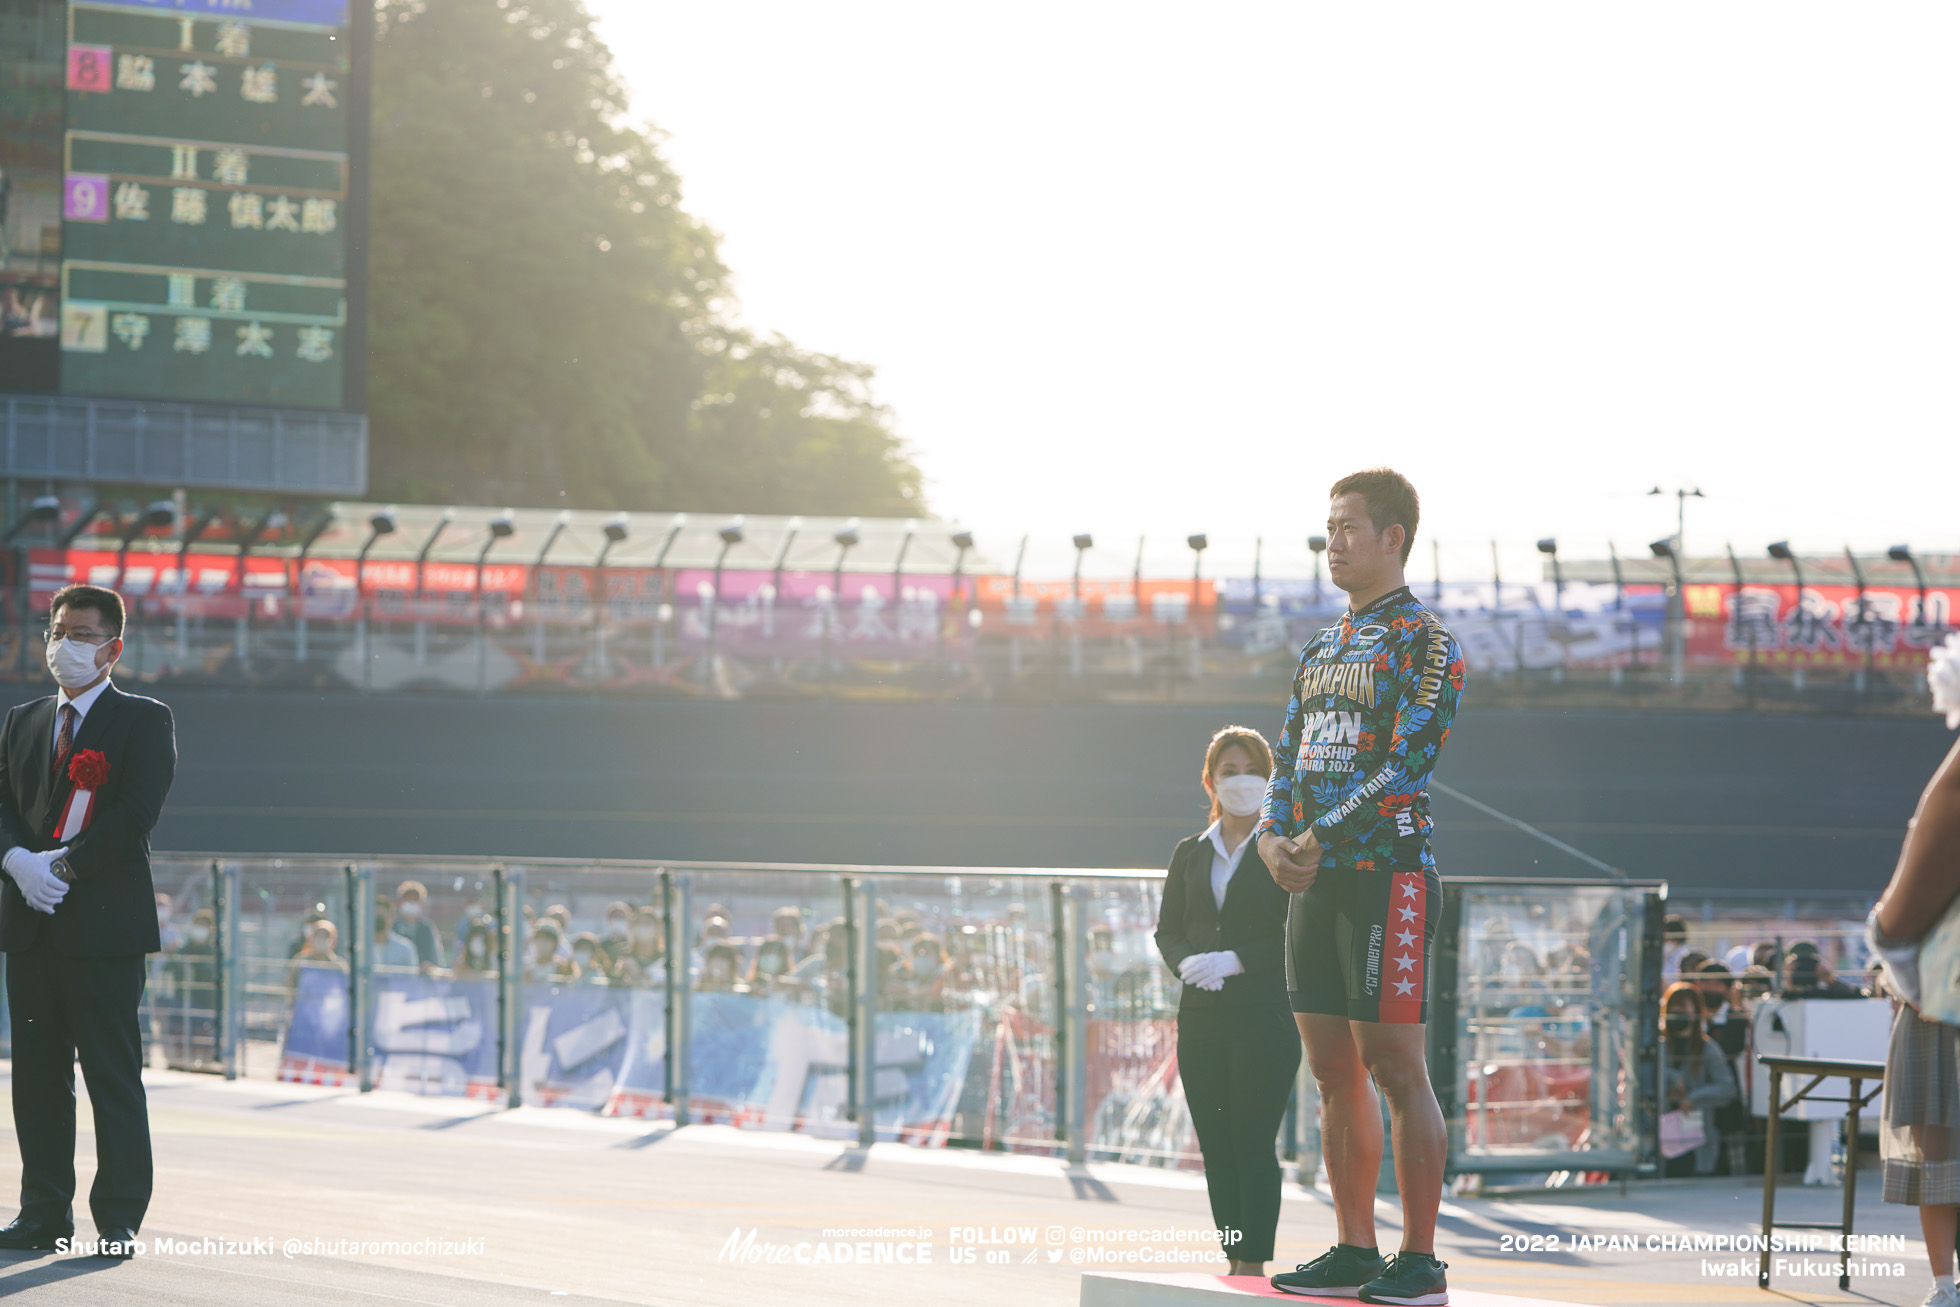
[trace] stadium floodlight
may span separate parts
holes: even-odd
[[[60,535],[58,545],[64,549],[69,547],[101,516],[105,515],[108,511],[105,504],[98,500],[85,509]]]
[[[1556,538],[1548,537],[1536,541],[1536,549],[1548,558],[1553,571],[1555,592],[1555,609],[1562,611],[1562,570],[1558,554]]]
[[[1767,551],[1769,558],[1790,563],[1796,582],[1798,606],[1801,610],[1803,592],[1805,584],[1800,558],[1791,548],[1787,541],[1779,541],[1768,544]]]
[[[801,528],[803,520],[800,516],[792,516],[787,522],[785,531],[772,565],[772,588],[775,599],[781,597],[784,571],[788,555]]]
[[[1072,580],[1072,601],[1075,615],[1079,618],[1082,612],[1081,587],[1081,572],[1084,554],[1093,546],[1093,536],[1088,533],[1081,533],[1074,536],[1072,542],[1076,551]]]
[[[853,517],[832,535],[838,548],[833,567],[833,603],[841,605],[843,597],[843,585],[842,578],[845,559],[848,552],[860,542],[860,519]]]
[[[1187,544],[1193,552],[1194,557],[1191,596],[1190,600],[1191,612],[1195,615],[1198,607],[1201,582],[1201,564],[1203,551],[1208,547],[1208,536],[1203,533],[1195,533],[1187,537]]]
[[[475,586],[479,601],[479,618],[481,622],[481,598],[483,591],[483,574],[487,558],[496,543],[512,536],[516,533],[514,514],[507,510],[492,517],[487,524],[486,538],[475,560]]]
[[[369,516],[369,533],[357,554],[356,567],[356,581],[357,595],[364,595],[365,560],[374,545],[382,536],[392,534],[398,529],[397,517],[393,509],[380,509]],[[184,548],[188,551],[190,537],[187,537]]]
[[[1314,601],[1317,608],[1321,600],[1322,594],[1321,556],[1326,550],[1329,543],[1325,535],[1313,535],[1308,537],[1307,543],[1312,555],[1314,579]]]
[[[630,533],[630,519],[626,513],[621,512],[608,519],[603,525],[602,530],[608,545],[620,543],[627,539]]]
[[[9,543],[24,530],[31,526],[43,525],[51,527],[60,518],[61,502],[58,496],[44,495],[34,498],[26,512],[8,530],[2,543]]]
[[[719,528],[718,535],[723,545],[723,555],[729,549],[743,541],[744,537],[744,525],[742,519],[738,518]]]
[[[1887,557],[1894,562],[1902,562],[1908,564],[1913,572],[1918,593],[1918,624],[1923,627],[1926,623],[1927,585],[1920,562],[1907,544],[1900,544],[1889,547]]]
[[[974,546],[974,534],[969,530],[960,530],[950,535],[950,540],[956,549],[956,556],[951,575],[951,600],[962,600],[962,591],[964,562],[966,555]],[[943,643],[944,631],[942,622],[941,629],[941,642]]]
[[[254,546],[272,527],[274,519],[281,516],[276,508],[270,508],[239,538],[233,578],[239,593],[244,594],[247,557]]]
[[[326,512],[309,528],[301,540],[294,567],[286,573],[286,591],[289,597],[295,595],[302,586],[307,558],[315,545],[324,533],[336,523],[332,512]]]
[[[713,568],[713,590],[708,616],[708,644],[711,659],[715,650],[716,618],[721,602],[721,588],[724,563],[729,552],[744,539],[744,520],[738,516],[722,526],[717,533],[721,543]]]
[[[442,512],[418,551],[416,562],[416,594],[419,598],[425,591],[424,582],[426,559],[447,527],[455,520],[455,511],[451,508],[445,508]]]

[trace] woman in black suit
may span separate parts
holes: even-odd
[[[1212,737],[1201,777],[1211,803],[1211,826],[1179,843],[1170,861],[1155,939],[1164,960],[1183,980],[1178,1019],[1178,1066],[1202,1153],[1214,1222],[1226,1234],[1230,1275],[1263,1275],[1273,1247],[1281,1199],[1281,1170],[1275,1151],[1276,1138],[1298,1070],[1302,1050],[1284,987],[1283,957],[1288,895],[1275,884],[1252,839],[1272,766],[1271,748],[1257,731],[1229,726]]]

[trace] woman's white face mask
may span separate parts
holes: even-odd
[[[1268,784],[1267,778],[1252,773],[1244,773],[1217,779],[1213,784],[1221,809],[1228,814],[1240,817],[1249,816],[1259,811],[1264,799]]]

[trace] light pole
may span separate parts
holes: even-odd
[[[1667,608],[1667,618],[1670,628],[1670,678],[1678,687],[1683,684],[1685,669],[1685,609],[1681,558],[1672,539],[1662,539],[1650,543],[1650,551],[1655,558],[1665,558],[1671,565],[1672,581]]]
[[[939,636],[935,653],[933,680],[933,693],[937,695],[944,654],[947,622],[952,619],[964,626],[968,607],[964,599],[963,580],[964,559],[974,544],[974,537],[971,531],[964,530],[953,533],[950,538],[957,551],[952,571],[947,614],[942,616],[938,624]]]
[[[1927,616],[1927,585],[1920,562],[1908,545],[1900,544],[1889,548],[1887,552],[1890,561],[1908,563],[1914,575],[1918,596],[1918,604],[1915,625],[1922,632],[1933,630]]]
[[[551,529],[547,534],[533,561],[527,591],[531,608],[533,664],[541,670],[548,652],[542,605],[542,571],[551,550],[571,521],[570,510],[563,510],[558,513]],[[563,586],[559,589],[562,602]]]
[[[1678,488],[1672,492],[1665,491],[1657,484],[1646,493],[1650,497],[1672,493],[1677,500],[1677,529],[1671,541],[1676,552],[1685,558],[1685,500],[1690,497],[1699,498],[1707,497],[1698,487],[1686,488]]]
[[[860,542],[860,520],[854,517],[832,535],[838,547],[833,566],[832,602],[823,624],[822,659],[824,668],[825,695],[830,695],[834,671],[832,653],[833,625],[841,620],[843,597],[843,570],[847,553]]]
[[[1313,571],[1313,604],[1317,613],[1322,603],[1322,557],[1327,547],[1327,538],[1323,535],[1313,535],[1308,538],[1307,543],[1312,555]]]
[[[1075,554],[1071,586],[1071,603],[1068,621],[1071,676],[1080,677],[1082,670],[1080,623],[1084,613],[1084,607],[1081,592],[1081,575],[1083,560],[1087,550],[1093,546],[1093,536],[1088,533],[1079,533],[1072,538]],[[1055,687],[1059,693],[1059,684]]]
[[[1868,695],[1874,664],[1874,645],[1869,619],[1866,581],[1860,564],[1847,543],[1843,552],[1855,580],[1857,615],[1856,621],[1860,640],[1865,646],[1864,667],[1854,674],[1855,688],[1861,697]]]
[[[1805,581],[1800,560],[1787,541],[1778,541],[1767,545],[1768,557],[1789,563],[1794,575],[1796,586],[1796,600],[1792,615],[1792,619],[1800,644],[1804,635],[1804,602]],[[1794,689],[1801,691],[1804,687],[1806,668],[1800,663],[1792,668],[1792,684]],[[1779,631],[1779,645],[1783,641]]]
[[[1198,611],[1200,606],[1202,554],[1208,546],[1208,537],[1203,533],[1196,533],[1187,537],[1187,545],[1192,549],[1194,558],[1189,609],[1190,648],[1191,656],[1190,677],[1194,682],[1202,678],[1203,666],[1203,631],[1198,620]]]
[[[1562,617],[1563,613],[1562,596],[1562,571],[1558,556],[1556,539],[1548,537],[1535,542],[1537,550],[1548,559],[1553,572],[1555,596],[1554,601],[1554,613]],[[1564,664],[1569,652],[1569,646],[1561,642],[1560,646],[1561,658],[1560,666],[1553,669],[1554,682],[1562,682],[1564,678]]]
[[[447,527],[454,521],[454,509],[445,508],[420,547],[416,560],[416,576],[414,602],[415,615],[414,628],[414,660],[420,665],[426,661],[428,625],[423,612],[426,560]]]
[[[652,564],[656,578],[657,592],[651,628],[650,651],[652,664],[657,668],[665,662],[662,636],[665,623],[671,619],[673,611],[673,598],[669,575],[665,566],[666,559],[687,519],[686,513],[676,513],[671,520],[666,534]],[[792,518],[789,536],[793,538],[799,519]]]
[[[708,674],[713,675],[713,660],[716,654],[718,612],[721,605],[721,587],[725,560],[730,550],[744,540],[744,520],[738,517],[719,529],[718,534],[721,544],[715,560],[713,572],[713,586],[707,630],[709,663]]]
[[[362,667],[362,688],[365,692],[370,686],[371,652],[369,645],[370,612],[365,583],[365,561],[375,543],[383,536],[394,533],[399,525],[393,509],[381,509],[370,515],[369,533],[357,554],[356,565],[356,596],[358,612],[356,628],[357,647]],[[181,553],[187,555],[192,542],[209,521],[208,513],[186,536]],[[178,623],[180,656],[183,652],[184,614],[180,607]],[[180,578],[186,578],[185,563],[180,562]]]
[[[325,512],[309,530],[302,541],[289,574],[287,591],[293,607],[295,661],[303,666],[308,658],[308,619],[306,611],[305,570],[309,554],[322,535],[336,522],[332,512]]]
[[[1547,557],[1553,572],[1555,591],[1555,610],[1562,613],[1562,571],[1558,555],[1556,539],[1547,537],[1536,542],[1537,551]]]
[[[605,618],[607,603],[605,588],[605,568],[607,557],[614,547],[630,537],[630,517],[621,511],[604,523],[602,529],[604,540],[594,562],[592,612],[593,679],[595,686],[606,674],[605,633]]]
[[[1749,662],[1746,669],[1738,668],[1738,679],[1742,680],[1753,708],[1757,673],[1757,630],[1755,621],[1749,620],[1747,628]],[[1731,544],[1724,544],[1731,566],[1734,587],[1733,612],[1735,621],[1739,624],[1745,620],[1743,594],[1745,582],[1743,572]]]
[[[487,603],[484,592],[484,574],[487,557],[497,542],[515,534],[514,516],[509,510],[496,515],[488,522],[486,539],[475,560],[475,593],[477,606],[478,684],[479,693],[487,691]]]

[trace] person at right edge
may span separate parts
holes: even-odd
[[[1430,842],[1428,783],[1464,688],[1464,658],[1451,632],[1409,591],[1404,574],[1420,515],[1417,493],[1403,475],[1381,467],[1344,477],[1331,487],[1326,549],[1330,578],[1349,595],[1349,610],[1306,645],[1296,674],[1259,828],[1258,851],[1277,884],[1290,894],[1285,959],[1290,1004],[1322,1102],[1322,1149],[1334,1199],[1338,1244],[1326,1254],[1270,1279],[1273,1288],[1302,1295],[1358,1297],[1362,1302],[1417,1307],[1447,1305],[1446,1264],[1436,1259],[1434,1241],[1447,1149],[1445,1125],[1429,1078],[1425,1046],[1427,989],[1441,895]],[[1401,1249],[1386,1261],[1376,1247],[1373,1208],[1384,1140],[1376,1086],[1387,1101],[1404,1226]]]
[[[1919,800],[1890,883],[1867,918],[1867,943],[1884,968],[1885,987],[1897,1001],[1886,1066],[1881,1131],[1882,1201],[1917,1207],[1932,1281],[1921,1307],[1960,1307],[1955,1285],[1955,1246],[1960,1233],[1960,1028],[1921,1012],[1922,1005],[1942,997],[1942,959],[1933,959],[1922,976],[1920,948],[1960,894],[1960,744],[1955,744],[1938,767]],[[1932,651],[1927,674],[1936,709],[1945,711],[1949,728],[1960,727],[1960,634]]]
[[[152,1193],[153,1163],[144,1089],[139,1011],[148,955],[160,947],[148,841],[175,773],[173,716],[162,702],[118,691],[109,675],[123,647],[124,603],[115,590],[69,584],[51,598],[45,657],[60,692],[10,709],[0,727],[0,882],[0,939],[12,1033],[12,1109],[21,1163],[21,1212],[0,1233],[0,1249],[54,1249],[73,1238],[76,1124],[75,1066],[79,1056],[93,1113],[97,1167],[88,1200],[97,1235],[92,1247],[67,1247],[119,1259],[131,1258]],[[86,810],[73,807],[82,778],[94,777]]]

